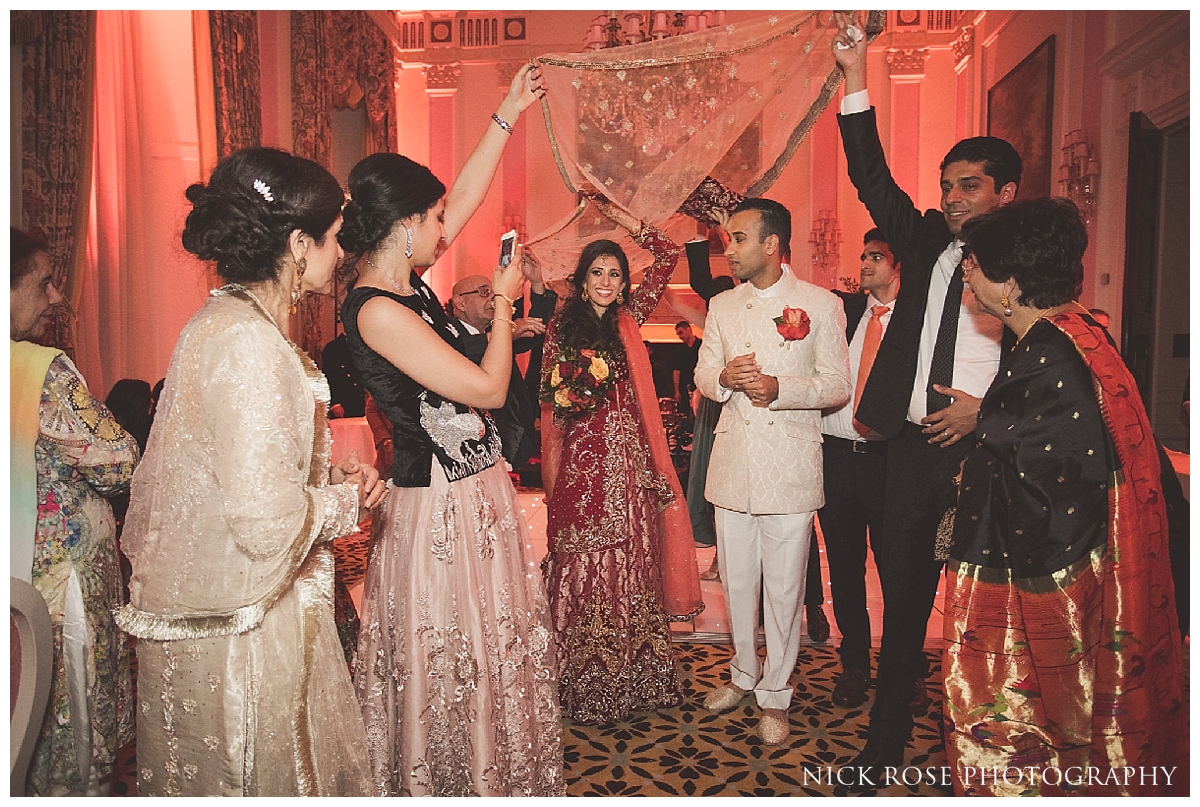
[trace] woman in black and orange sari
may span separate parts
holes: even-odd
[[[1135,383],[1106,332],[1078,302],[1087,234],[1076,207],[1062,198],[1013,202],[965,225],[964,273],[980,309],[999,318],[1018,338],[981,403],[977,447],[964,463],[947,567],[944,639],[946,747],[958,794],[1033,795],[1167,795],[1188,793],[1188,716],[1182,691],[1183,667],[1167,544],[1168,531],[1155,438]]]

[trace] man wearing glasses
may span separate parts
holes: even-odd
[[[503,454],[513,469],[519,472],[540,449],[535,429],[535,420],[538,409],[514,360],[505,407],[491,411],[501,436]],[[448,313],[462,335],[466,356],[477,364],[482,361],[494,312],[493,294],[489,279],[479,274],[461,278],[453,287]],[[532,255],[525,251],[522,256],[522,271],[530,285],[530,317],[520,317],[524,299],[518,298],[514,312],[513,355],[532,350],[542,344],[547,322],[554,312],[557,302],[557,294],[544,285],[540,265]],[[531,361],[530,365],[535,374],[538,367]]]

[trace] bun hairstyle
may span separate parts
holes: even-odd
[[[47,242],[39,233],[23,231],[10,226],[10,291],[16,288],[20,283],[34,268],[33,257],[40,253],[49,253],[49,246]]]
[[[358,162],[348,176],[350,199],[345,208],[343,226],[338,235],[339,243],[348,254],[360,255],[378,248],[391,232],[396,222],[409,216],[424,214],[446,194],[446,187],[428,168],[402,155],[391,153],[375,153]]]
[[[182,238],[184,248],[201,259],[215,261],[218,274],[227,282],[252,283],[276,279],[292,232],[296,229],[314,238],[319,245],[340,214],[346,196],[335,178],[319,164],[277,149],[258,147],[238,151],[220,162],[206,183],[195,183],[186,189],[186,196],[193,206],[187,217]]]
[[[594,349],[606,351],[614,355],[624,353],[617,325],[617,316],[620,305],[615,303],[607,307],[602,317],[597,315],[591,303],[583,299],[587,274],[593,263],[600,257],[609,256],[616,259],[620,268],[627,297],[630,290],[630,273],[628,259],[623,249],[615,242],[605,238],[588,243],[582,251],[576,268],[569,279],[571,291],[559,314],[559,334],[561,344],[578,349]]]

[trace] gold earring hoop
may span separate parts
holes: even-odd
[[[619,304],[623,304],[625,299],[623,292],[619,292],[615,301]]]
[[[581,296],[581,300],[585,301],[586,303],[590,299],[586,290],[586,289],[582,291]]]
[[[1010,306],[1010,302],[1007,295],[1003,295],[1000,301],[1004,311],[1005,316],[1011,316],[1013,312]]]

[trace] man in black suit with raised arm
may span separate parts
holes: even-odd
[[[839,30],[832,41],[833,54],[845,73],[845,94],[838,119],[850,177],[862,201],[906,270],[893,314],[856,411],[857,419],[888,441],[883,533],[878,561],[884,600],[884,629],[867,745],[849,765],[858,769],[859,788],[881,785],[885,768],[903,767],[904,748],[912,729],[912,710],[928,706],[923,684],[928,662],[922,647],[936,592],[943,562],[934,559],[934,539],[939,520],[956,499],[955,479],[961,460],[970,449],[980,401],[999,367],[1003,326],[975,309],[970,295],[963,296],[960,235],[964,221],[1010,202],[1016,195],[1022,168],[1021,158],[1009,143],[994,137],[976,137],[961,141],[950,150],[941,164],[941,210],[920,211],[894,181],[887,165],[867,93],[866,42],[861,23],[844,13],[835,14]]]

